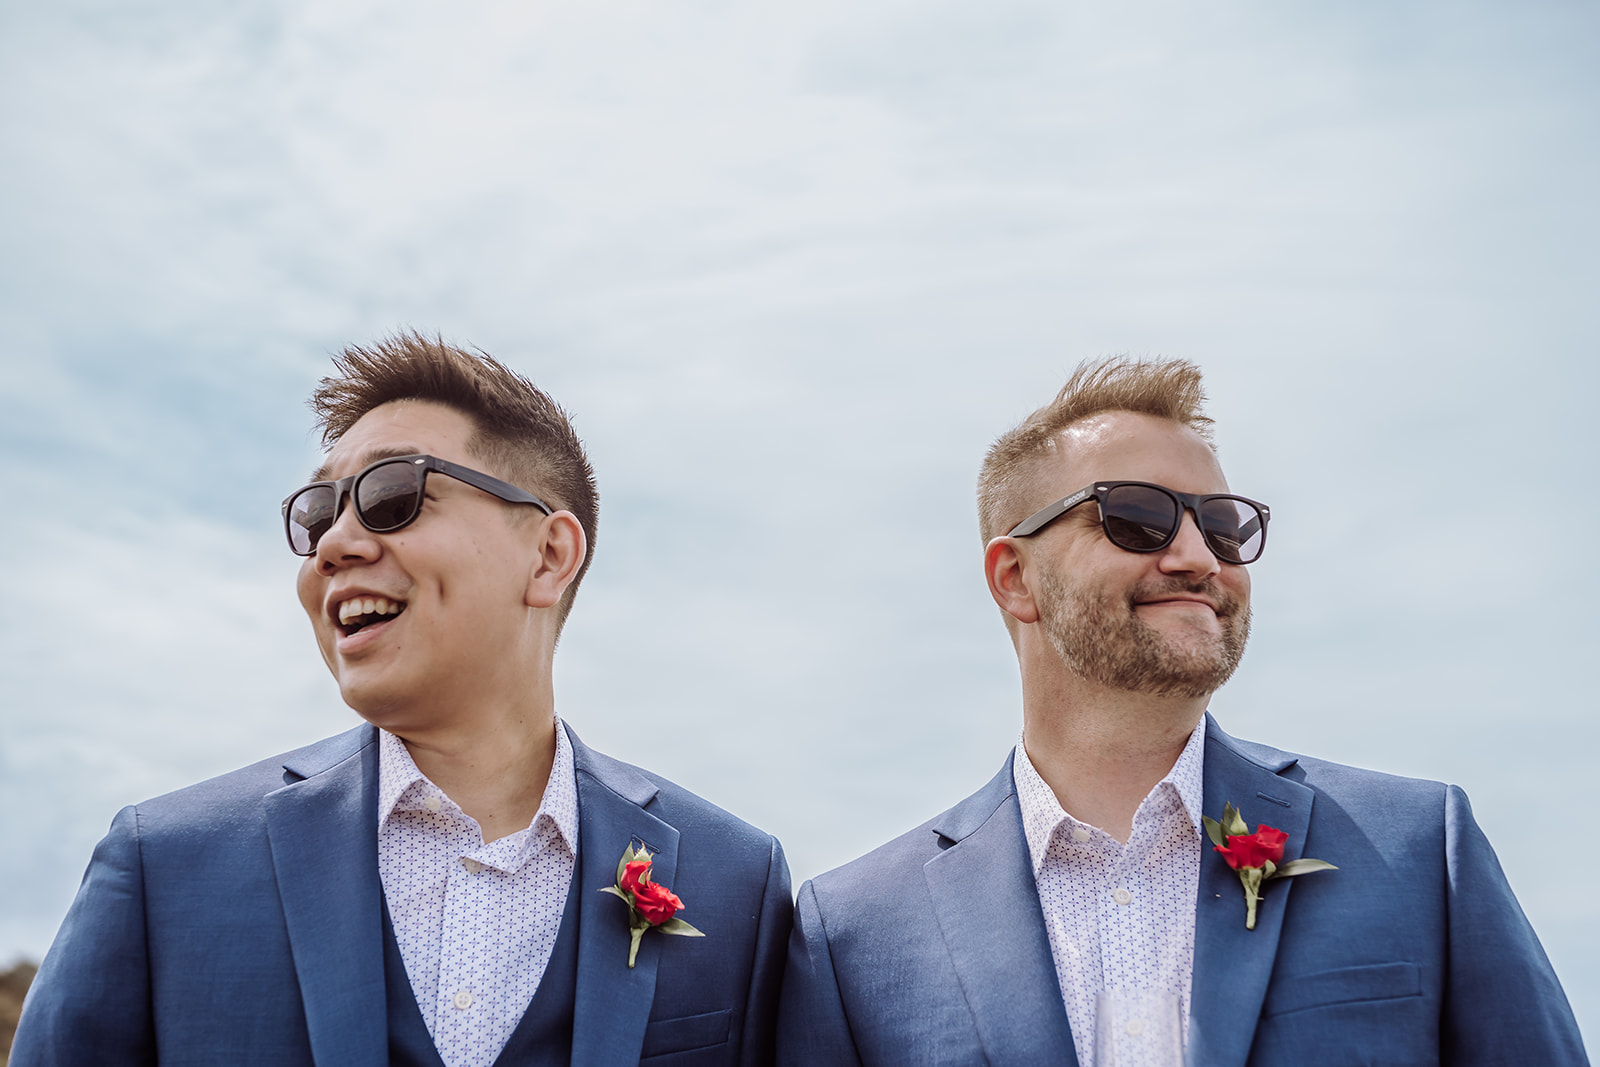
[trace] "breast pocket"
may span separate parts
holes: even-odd
[[[645,1031],[640,1059],[666,1056],[725,1045],[729,1039],[732,1009],[723,1010],[691,1016],[648,1021]]]
[[[1390,962],[1381,964],[1355,966],[1275,979],[1263,1006],[1263,1017],[1279,1016],[1315,1008],[1366,1001],[1379,1001],[1422,996],[1420,970],[1416,964],[1407,962]]]

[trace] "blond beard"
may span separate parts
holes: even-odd
[[[1233,674],[1242,658],[1249,634],[1250,610],[1210,581],[1197,583],[1172,580],[1142,585],[1121,597],[1107,593],[1097,597],[1080,586],[1070,586],[1053,572],[1043,573],[1039,591],[1040,621],[1048,638],[1068,668],[1084,679],[1106,687],[1164,697],[1203,698],[1221,687]],[[1197,647],[1181,647],[1139,618],[1134,609],[1136,602],[1178,592],[1206,595],[1216,606],[1221,631]]]

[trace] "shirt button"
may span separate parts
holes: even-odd
[[[452,999],[453,1006],[459,1010],[465,1010],[471,1006],[473,999],[471,992],[467,990],[461,990],[456,993]]]
[[[424,806],[429,812],[436,813],[441,809],[441,802],[438,796],[429,795],[424,801]]]
[[[1087,828],[1080,826],[1075,826],[1072,831],[1072,838],[1079,843],[1085,843],[1090,840],[1091,834]]]
[[[1131,903],[1132,895],[1128,889],[1121,887],[1117,887],[1113,892],[1112,896],[1116,903],[1120,905],[1127,905]]]
[[[477,861],[467,857],[463,857],[461,861],[463,866],[469,874],[476,874],[481,870],[483,865]]]

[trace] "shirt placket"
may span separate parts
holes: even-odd
[[[473,855],[473,845],[481,846],[481,836],[465,824],[457,833],[459,857],[448,872],[442,923],[440,975],[436,1007],[436,1045],[449,1067],[479,1062],[491,1024],[499,990],[490,969],[496,954],[485,940],[494,931],[492,882],[497,873]]]
[[[1102,918],[1100,929],[1101,953],[1101,990],[1128,988],[1131,983],[1130,962],[1137,959],[1139,936],[1138,929],[1143,913],[1148,911],[1134,891],[1132,873],[1136,855],[1131,836],[1129,845],[1113,846],[1108,859],[1099,912]]]
[[[1095,996],[1099,986],[1105,949],[1100,940],[1107,921],[1101,910],[1115,857],[1115,842],[1067,819],[1056,830],[1056,850],[1051,867],[1056,905],[1047,911],[1053,956],[1057,956],[1057,977],[1063,993],[1080,1062],[1092,1063]]]
[[[1196,834],[1175,786],[1168,796],[1161,824],[1150,840],[1150,854],[1160,853],[1166,858],[1159,868],[1150,861],[1145,875],[1153,884],[1157,878],[1162,881],[1163,891],[1174,898],[1174,907],[1192,898],[1197,886],[1189,875],[1195,868],[1194,851]],[[1152,929],[1151,956],[1158,964],[1156,984],[1175,992],[1179,996],[1182,1037],[1187,1040],[1190,976],[1185,967],[1185,960],[1192,960],[1192,944],[1185,949],[1178,917],[1175,913],[1162,916],[1162,921]]]

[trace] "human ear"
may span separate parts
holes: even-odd
[[[564,592],[578,574],[586,557],[587,547],[585,535],[580,523],[570,511],[562,510],[545,517],[536,532],[537,550],[525,592],[525,603],[531,608],[549,608],[558,604]]]
[[[992,597],[1000,608],[1021,623],[1030,624],[1037,621],[1040,615],[1024,566],[1024,559],[1016,540],[1008,537],[996,537],[989,542],[984,553],[985,576]]]

